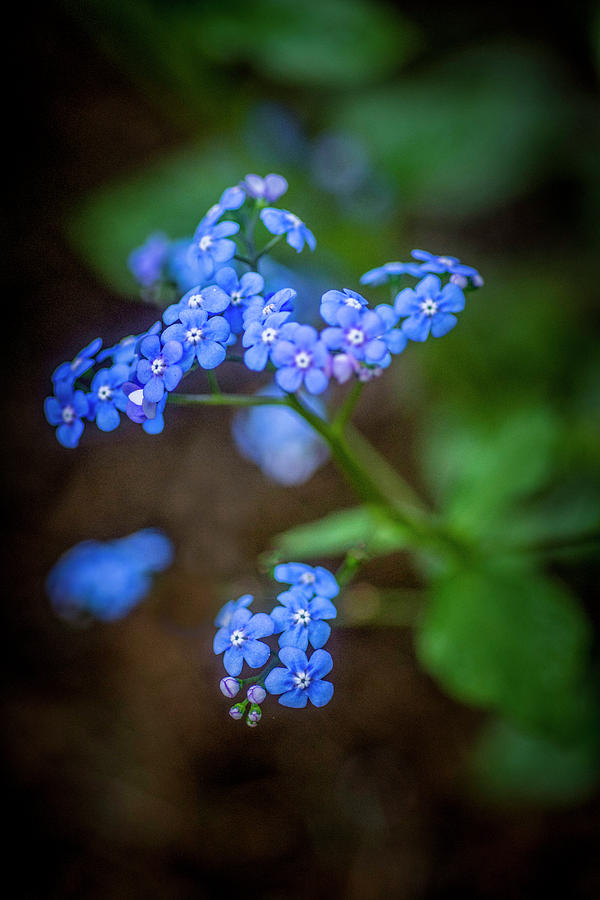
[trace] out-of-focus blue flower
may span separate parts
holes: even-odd
[[[296,392],[303,384],[309,393],[318,395],[326,389],[328,384],[328,376],[326,372],[330,359],[326,345],[321,341],[317,332],[312,326],[298,325],[291,340],[281,340],[275,346],[271,354],[273,363],[277,366],[276,379],[279,386],[286,392]]]
[[[304,563],[290,562],[278,564],[274,570],[274,578],[277,582],[300,588],[308,599],[316,595],[331,599],[338,595],[340,589],[337,581],[333,574],[325,568],[320,566],[312,567]]]
[[[182,346],[184,354],[181,364],[183,369],[188,369],[195,357],[202,368],[207,369],[213,369],[225,360],[226,354],[225,343],[230,335],[230,326],[226,319],[221,316],[208,317],[208,313],[201,309],[187,309],[180,313],[180,322],[169,326],[163,333],[163,338],[166,342],[165,347],[171,342],[177,342]]]
[[[327,133],[319,136],[314,142],[311,155],[311,167],[314,180],[321,188],[334,194],[351,195],[363,185],[369,173],[369,161],[367,152],[363,143],[353,135],[341,133]]]
[[[176,341],[167,341],[161,348],[161,341],[157,335],[150,335],[141,342],[140,351],[144,358],[139,361],[137,368],[137,378],[143,386],[144,397],[152,403],[157,403],[162,399],[165,392],[175,390],[184,372],[179,364],[183,354],[183,346]]]
[[[349,289],[343,289],[342,291],[336,290],[329,290],[323,294],[321,300],[320,313],[325,322],[333,327],[339,325],[338,316],[340,310],[347,308],[359,311],[368,305],[368,301],[361,295]]]
[[[239,597],[238,599],[229,601],[220,609],[214,621],[215,627],[220,628],[228,626],[234,613],[239,609],[249,607],[253,601],[253,595],[247,594]]]
[[[134,373],[137,367],[139,345],[146,336],[159,333],[162,328],[162,323],[157,320],[150,329],[138,335],[131,335],[124,338],[117,344],[102,351],[97,356],[96,361],[98,364],[110,358],[114,365],[127,365],[130,369],[130,374]]]
[[[234,269],[230,267],[223,267],[216,274],[215,279],[219,288],[224,292],[229,299],[229,305],[224,312],[224,316],[230,324],[231,331],[235,334],[239,334],[243,329],[243,316],[246,309],[253,302],[262,303],[261,293],[264,287],[264,281],[261,275],[255,272],[247,272],[239,279]]]
[[[200,266],[196,257],[192,252],[192,237],[172,241],[165,273],[167,278],[176,284],[180,292],[185,292],[204,282],[204,269]]]
[[[261,199],[271,203],[275,202],[288,190],[288,184],[286,180],[283,176],[276,174],[269,174],[263,178],[254,174],[248,174],[244,180],[243,185],[248,195],[256,199]]]
[[[66,362],[59,365],[52,375],[52,380],[54,384],[62,381],[66,381],[73,384],[76,379],[94,365],[94,357],[102,345],[102,338],[97,338],[81,350],[71,362]]]
[[[279,645],[296,647],[305,651],[309,642],[315,650],[323,647],[330,635],[331,629],[325,620],[335,618],[337,611],[331,600],[324,597],[318,596],[308,599],[305,591],[298,587],[294,587],[289,590],[281,593],[277,598],[281,605],[273,609],[270,615],[275,624],[274,633],[282,632],[279,638]]]
[[[300,327],[298,323],[285,321],[290,317],[290,312],[277,312],[267,316],[263,324],[256,320],[249,323],[244,333],[242,344],[246,349],[244,355],[244,363],[251,371],[263,371],[275,347],[280,340],[292,340],[296,329]]]
[[[132,251],[128,258],[128,266],[138,283],[144,287],[148,287],[160,280],[169,256],[170,242],[167,236],[160,231],[149,235],[144,244]]]
[[[244,457],[257,464],[266,476],[283,485],[300,485],[307,481],[329,457],[329,451],[323,439],[292,409],[282,406],[271,406],[265,405],[237,411],[232,421],[232,432],[237,448]],[[258,393],[269,396],[284,396],[283,392],[273,385]],[[322,412],[315,399],[307,404],[317,412]]]
[[[415,263],[390,262],[368,271],[360,277],[360,283],[374,286],[389,282],[392,278],[407,274],[416,277],[421,277],[422,273],[421,266]]]
[[[123,385],[129,377],[129,365],[116,365],[109,369],[100,369],[95,375],[91,384],[91,391],[88,396],[89,408],[89,417],[96,420],[97,427],[102,431],[109,432],[117,428],[120,422],[119,410],[125,411],[127,404],[127,398],[122,389]]]
[[[228,624],[220,628],[213,641],[213,649],[216,654],[224,653],[223,663],[229,675],[236,676],[240,674],[244,661],[252,668],[258,668],[264,665],[269,657],[271,651],[268,645],[257,639],[273,634],[274,624],[270,616],[260,613],[254,615],[246,608],[238,608],[232,615]]]
[[[371,364],[377,364],[382,360],[387,351],[387,346],[381,337],[386,330],[385,324],[376,312],[370,310],[350,308],[346,306],[340,308],[337,314],[338,326],[324,329],[321,335],[323,341],[329,349],[343,350],[347,354],[353,355],[359,360]]]
[[[320,707],[325,705],[333,698],[333,683],[321,680],[334,668],[331,656],[327,651],[320,649],[314,651],[309,660],[303,651],[294,647],[282,647],[277,655],[285,668],[276,667],[265,678],[265,687],[271,694],[280,694],[279,703],[285,706],[296,708],[304,708],[309,698],[314,706]]]
[[[457,323],[457,318],[452,313],[462,311],[465,305],[465,299],[461,290],[456,284],[448,283],[442,289],[439,277],[429,274],[413,289],[407,288],[400,292],[396,298],[394,308],[399,317],[407,317],[402,324],[402,330],[409,339],[416,341],[425,341],[430,333],[435,337],[445,336]]]
[[[77,446],[84,429],[83,417],[88,415],[89,409],[88,401],[83,391],[79,390],[74,390],[71,380],[57,380],[54,387],[56,395],[45,399],[44,406],[44,413],[49,424],[57,427],[56,435],[57,439],[62,446],[71,449]]]
[[[316,240],[313,234],[299,218],[289,211],[269,207],[261,211],[260,217],[268,231],[275,235],[285,234],[287,243],[299,253],[306,243],[312,251],[316,246]]]
[[[425,273],[442,274],[447,272],[453,275],[461,276],[468,278],[480,277],[478,272],[475,268],[462,264],[456,257],[436,255],[426,251],[417,249],[410,252],[415,259],[421,260],[421,274]]]
[[[197,262],[199,268],[205,281],[212,278],[216,270],[234,256],[237,248],[235,242],[228,238],[239,231],[239,224],[229,221],[214,224],[207,222],[201,222],[196,230],[190,249],[190,259]]]
[[[163,570],[169,566],[173,556],[172,544],[163,533],[155,529],[145,529],[124,538],[108,542],[86,541],[76,545],[61,557],[50,572],[46,584],[48,594],[55,610],[60,616],[69,620],[75,620],[89,616],[105,621],[110,621],[122,618],[146,596],[151,587],[153,573]]]

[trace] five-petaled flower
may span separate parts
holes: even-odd
[[[298,325],[290,339],[277,342],[271,354],[272,361],[278,367],[275,378],[278,384],[285,392],[295,392],[304,384],[307,391],[312,394],[320,394],[327,388],[328,376],[325,371],[329,361],[329,354],[326,346],[320,338],[317,332],[312,326]]]
[[[302,650],[306,650],[309,642],[316,649],[323,647],[330,635],[331,629],[325,620],[337,617],[337,611],[331,600],[321,596],[316,596],[311,599],[307,597],[306,592],[300,587],[294,587],[289,590],[281,593],[277,598],[282,605],[274,608],[270,614],[275,624],[274,633],[282,632],[279,638],[279,645],[296,647]]]
[[[224,653],[224,666],[229,675],[236,676],[240,674],[244,661],[252,668],[259,668],[265,664],[270,654],[270,647],[258,639],[273,634],[274,624],[270,616],[260,613],[253,615],[248,608],[239,608],[232,615],[227,625],[221,627],[215,636],[213,644],[213,649],[216,654]]]
[[[271,694],[280,694],[279,703],[285,706],[297,708],[305,707],[309,698],[314,706],[320,707],[326,705],[332,698],[334,689],[332,683],[321,679],[333,669],[332,657],[327,651],[320,649],[314,651],[309,660],[303,651],[295,647],[282,647],[278,655],[285,668],[276,667],[265,678],[265,687]]]
[[[463,311],[465,304],[465,299],[461,289],[456,284],[448,283],[442,289],[440,279],[434,275],[428,275],[413,289],[407,288],[400,292],[396,298],[394,308],[399,317],[407,317],[402,324],[402,330],[408,338],[414,341],[425,341],[430,333],[435,337],[445,336],[457,323],[457,318],[453,313]]]
[[[287,243],[298,252],[302,250],[305,244],[313,251],[316,246],[316,240],[313,234],[297,216],[289,211],[269,207],[261,211],[260,217],[268,231],[275,235],[281,235],[285,234]]]
[[[150,335],[141,342],[140,351],[144,358],[139,361],[137,367],[137,377],[143,388],[144,398],[153,403],[157,403],[162,399],[165,392],[173,391],[181,379],[183,374],[182,368],[179,364],[183,355],[182,345],[176,341],[167,341],[161,348],[161,341],[157,335]]]

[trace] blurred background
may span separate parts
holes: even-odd
[[[251,3],[63,0],[34,11],[16,80],[26,91],[9,115],[18,154],[11,172],[6,307],[12,326],[6,352],[13,387],[6,394],[7,559],[5,736],[12,837],[30,861],[19,869],[18,897],[219,898],[242,889],[247,898],[411,898],[559,896],[589,898],[600,895],[598,768],[598,562],[600,365],[597,303],[600,8],[587,2],[541,12],[516,4],[383,3],[364,0],[256,0]],[[108,436],[88,427],[77,451],[60,448],[41,411],[52,370],[99,334],[107,345],[152,325],[156,311],[130,301],[137,295],[126,258],[153,230],[185,238],[222,191],[249,172],[285,174],[291,188],[282,202],[314,230],[319,245],[312,256],[278,248],[276,258],[301,285],[307,318],[315,314],[323,288],[358,287],[361,273],[418,247],[455,256],[481,270],[487,286],[470,297],[457,329],[442,341],[411,346],[363,397],[356,418],[361,428],[458,533],[496,550],[493,565],[431,582],[432,561],[412,558],[389,541],[344,597],[333,642],[335,697],[327,708],[300,712],[266,705],[260,727],[252,731],[230,720],[217,686],[222,667],[211,651],[214,612],[230,597],[262,588],[255,558],[276,543],[276,535],[356,502],[330,463],[299,488],[275,484],[235,451],[228,410],[169,409],[164,434],[150,437],[128,421]],[[73,629],[53,616],[43,582],[59,555],[80,540],[114,538],[148,526],[162,527],[174,541],[177,559],[146,601],[121,622]],[[250,392],[257,380],[232,368],[223,374],[224,388]],[[339,549],[329,527],[318,562],[336,566]],[[304,533],[279,543],[299,552]],[[383,288],[372,290],[373,303],[389,300]]]

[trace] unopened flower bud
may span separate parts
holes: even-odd
[[[261,720],[262,714],[260,707],[257,705],[253,704],[251,708],[247,718],[248,724],[252,723],[256,724]]]
[[[450,282],[456,285],[463,290],[468,286],[468,279],[464,275],[458,274],[452,274],[450,278]]]
[[[258,723],[258,721],[256,720],[252,720],[248,717],[246,720],[246,724],[250,727],[256,727]]]
[[[240,685],[238,679],[227,675],[226,677],[222,678],[219,686],[221,691],[226,697],[231,698],[235,697],[238,693],[240,689]]]
[[[247,692],[247,697],[250,702],[254,704],[259,704],[263,702],[266,696],[266,691],[261,685],[255,684],[250,687]]]
[[[232,707],[229,711],[230,716],[235,720],[240,720],[244,714],[245,704],[239,703]]]
[[[472,276],[471,282],[473,287],[475,288],[479,288],[483,286],[484,284],[484,279],[479,274],[475,274],[477,275]]]

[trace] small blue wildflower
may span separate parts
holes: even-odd
[[[148,236],[144,244],[132,251],[128,258],[128,266],[138,283],[144,287],[148,287],[160,280],[169,256],[170,242],[167,236],[161,232],[157,232]]]
[[[244,661],[252,668],[259,668],[266,663],[270,655],[270,647],[258,639],[273,634],[274,624],[270,616],[260,613],[253,615],[247,608],[240,608],[234,612],[228,624],[220,628],[214,638],[213,649],[216,654],[224,653],[224,666],[229,675],[236,676],[240,674]]]
[[[204,269],[199,264],[197,259],[192,250],[192,238],[188,237],[172,242],[166,268],[166,278],[175,283],[181,293],[185,292],[204,282]]]
[[[343,289],[342,291],[334,290],[327,291],[321,298],[320,314],[326,323],[332,326],[339,325],[338,314],[340,310],[347,308],[359,311],[368,305],[368,301],[361,295],[349,289]]]
[[[262,324],[255,320],[250,322],[244,333],[242,344],[246,349],[244,355],[244,363],[251,371],[263,371],[275,347],[280,340],[292,340],[296,329],[300,327],[298,323],[285,321],[290,317],[290,312],[277,312],[268,316]]]
[[[286,242],[299,253],[306,243],[312,251],[316,246],[316,240],[313,234],[299,218],[289,211],[269,207],[261,211],[260,217],[268,231],[275,235],[286,234]]]
[[[325,370],[329,367],[330,357],[326,346],[312,326],[298,325],[291,339],[278,341],[273,349],[271,356],[273,363],[277,366],[276,379],[279,386],[286,392],[295,392],[303,385],[310,394],[321,394],[328,386],[328,375]]]
[[[475,268],[460,263],[456,257],[436,255],[419,249],[411,251],[411,255],[415,258],[421,261],[421,273],[443,274],[447,272],[453,275],[463,276],[465,278],[481,277]]]
[[[300,588],[308,598],[316,595],[327,598],[332,599],[338,595],[340,590],[338,583],[333,574],[325,568],[320,566],[312,567],[304,563],[290,562],[276,565],[273,578],[278,582]]]
[[[243,185],[248,195],[256,199],[261,199],[271,203],[275,202],[288,190],[288,184],[286,180],[283,176],[276,174],[269,174],[263,178],[254,174],[248,174],[244,180]]]
[[[358,309],[342,306],[337,312],[338,326],[324,329],[321,336],[324,343],[330,349],[342,350],[347,354],[354,355],[358,360],[371,364],[379,363],[387,352],[387,346],[381,338],[387,327],[377,313],[371,310]]]
[[[328,446],[309,424],[293,410],[287,407],[265,405],[239,410],[232,419],[232,433],[239,452],[246,458],[258,465],[266,476],[283,485],[299,485],[305,483],[329,457]],[[284,392],[272,385],[258,392],[259,395],[284,396]],[[321,415],[324,411],[314,398],[306,404]]]
[[[264,298],[257,297],[249,303],[243,314],[243,323],[246,329],[251,322],[257,321],[262,325],[270,315],[274,313],[286,312],[291,313],[293,310],[293,301],[296,296],[296,291],[291,288],[284,288]]]
[[[294,647],[282,647],[278,654],[285,668],[276,667],[265,678],[265,687],[271,694],[281,694],[278,701],[282,705],[295,708],[306,708],[308,698],[315,707],[325,706],[332,698],[334,689],[332,683],[321,680],[334,668],[331,656],[326,650],[316,649],[309,660],[303,651]]]
[[[239,224],[229,221],[216,224],[211,224],[207,222],[201,222],[196,230],[190,249],[190,260],[196,261],[204,279],[208,281],[214,274],[215,270],[231,259],[236,254],[236,243],[228,238],[239,231]]]
[[[414,341],[425,341],[430,333],[435,337],[445,336],[457,323],[457,319],[452,313],[462,311],[465,305],[465,299],[461,290],[456,284],[448,283],[442,289],[440,279],[435,275],[429,274],[413,289],[407,288],[399,293],[394,304],[395,311],[401,317],[407,317],[402,324],[402,330],[408,338]]]
[[[176,341],[168,340],[161,348],[161,341],[157,335],[151,335],[143,339],[140,346],[140,352],[144,358],[139,361],[137,367],[137,378],[143,386],[143,393],[145,398],[152,403],[157,403],[162,399],[165,392],[174,390],[183,376],[183,371],[179,363],[183,354],[183,346]]]
[[[89,409],[88,401],[83,391],[74,389],[71,380],[58,380],[54,385],[55,396],[46,398],[44,405],[44,414],[50,425],[57,426],[56,438],[62,446],[71,449],[77,446],[84,429],[83,417],[88,415]]]
[[[225,344],[230,334],[230,326],[226,319],[220,316],[213,316],[209,318],[208,313],[201,309],[187,309],[180,312],[180,322],[166,328],[162,336],[166,342],[177,342],[182,346],[184,353],[181,363],[183,369],[189,368],[195,357],[202,369],[213,369],[225,360],[226,354]]]
[[[172,544],[163,533],[155,529],[146,529],[127,537],[109,542],[87,541],[78,544],[62,555],[49,574],[46,583],[47,591],[55,611],[63,618],[72,621],[89,616],[105,621],[112,621],[123,617],[146,596],[152,585],[152,573],[164,570],[171,563],[173,554]]]
[[[121,387],[127,399],[127,404],[125,410],[126,415],[136,424],[141,424],[144,431],[149,434],[157,434],[162,433],[164,426],[164,411],[168,395],[166,392],[159,402],[151,402],[145,398],[143,386],[137,382],[127,382]]]
[[[94,357],[102,345],[102,338],[97,338],[79,352],[72,362],[65,362],[58,366],[51,376],[54,384],[63,381],[67,381],[72,384],[79,376],[83,374],[94,365]]]
[[[360,277],[361,284],[374,286],[383,284],[388,282],[393,278],[406,274],[419,278],[422,274],[421,266],[414,263],[390,262],[368,271]]]
[[[163,321],[167,326],[179,321],[181,312],[189,310],[202,310],[211,314],[218,314],[225,311],[230,303],[230,297],[222,288],[213,285],[202,288],[198,284],[186,292],[179,302],[171,305],[163,311]]]
[[[116,365],[109,369],[100,369],[95,375],[91,384],[91,391],[88,396],[89,408],[89,417],[95,420],[98,428],[103,431],[110,432],[117,428],[120,422],[119,410],[125,411],[127,406],[127,397],[121,388],[129,376],[129,365]]]
[[[219,288],[229,297],[229,305],[224,312],[224,316],[230,324],[231,331],[235,334],[239,334],[243,329],[243,315],[249,304],[257,301],[262,304],[262,299],[260,295],[264,287],[264,281],[261,275],[255,272],[247,272],[239,279],[234,269],[230,267],[223,267],[216,274],[215,279]]]
[[[313,648],[318,649],[324,646],[330,635],[331,629],[325,620],[337,617],[337,611],[331,600],[321,596],[316,596],[311,599],[307,598],[306,592],[300,587],[293,587],[289,590],[283,592],[276,597],[281,605],[273,609],[270,615],[275,625],[274,633],[282,632],[279,638],[280,647],[291,646],[306,651],[309,641]]]
[[[214,621],[215,627],[220,628],[228,626],[234,613],[239,609],[249,607],[253,600],[253,595],[247,594],[239,597],[238,599],[229,601],[220,609]]]

